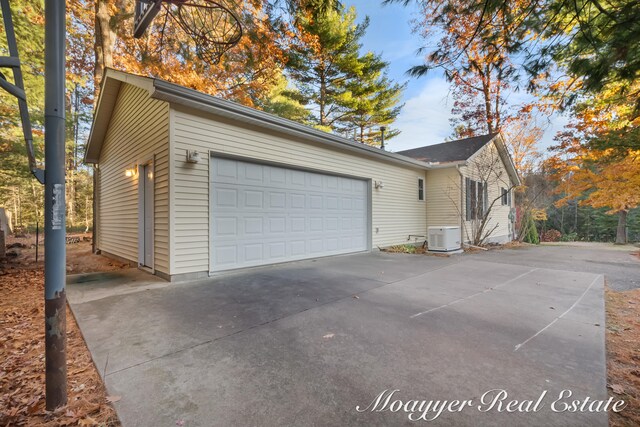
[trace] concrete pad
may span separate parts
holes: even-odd
[[[575,397],[606,399],[604,336],[603,276],[492,262],[473,257],[443,258],[376,253],[322,259],[253,270],[194,283],[174,284],[137,292],[121,292],[116,285],[111,296],[72,300],[72,307],[98,367],[106,365],[103,373],[109,393],[123,397],[115,406],[124,425],[172,425],[181,420],[188,426],[267,425],[412,425],[404,412],[356,411],[356,407],[366,408],[382,391],[399,389],[395,398],[426,400],[473,400],[474,404],[459,412],[445,413],[430,423],[437,425],[554,425],[607,426],[607,413],[555,413],[549,406],[565,388],[573,391]],[[514,413],[478,410],[482,394],[495,389],[506,389],[511,399],[536,399],[546,391],[543,407],[534,412]],[[71,284],[70,293],[81,285]]]
[[[619,291],[640,288],[640,259],[631,253],[638,252],[638,247],[627,245],[620,246],[606,243],[584,242],[571,242],[524,246],[511,250],[493,250],[479,254],[465,254],[464,258],[496,262],[503,264],[515,264],[543,268],[576,272],[586,272],[606,275],[607,284],[611,289]]]
[[[67,276],[67,284],[71,285],[67,291],[67,297],[71,303],[82,303],[105,298],[116,295],[123,295],[153,289],[165,287],[170,283],[156,276],[136,268],[108,272],[88,273],[72,275]]]

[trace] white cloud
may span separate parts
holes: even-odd
[[[405,106],[394,124],[402,133],[386,143],[387,149],[394,152],[444,142],[446,138],[451,136],[453,131],[449,120],[452,116],[451,109],[453,100],[449,94],[449,85],[443,77],[434,76],[424,80],[420,79],[409,81],[410,85],[421,83],[421,87],[413,88],[412,92],[417,94],[405,100]],[[545,131],[538,147],[545,154],[548,147],[555,144],[553,140],[557,132],[561,131],[570,120],[566,115],[554,114],[550,117],[540,117],[538,123]],[[533,96],[526,94],[518,94],[509,101],[517,100],[522,101],[530,101]]]
[[[402,133],[388,142],[387,147],[390,151],[399,151],[443,142],[446,137],[451,135],[452,131],[449,121],[451,114],[451,105],[448,99],[449,85],[444,78],[435,77],[424,81],[423,85],[417,95],[406,100],[403,110],[394,124]]]

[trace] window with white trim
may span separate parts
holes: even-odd
[[[507,189],[503,188],[501,190],[501,204],[505,206],[511,206],[511,191]]]
[[[424,187],[424,179],[420,178],[418,180],[418,199],[419,201],[423,201],[425,200]]]
[[[480,181],[476,181],[469,178],[465,178],[465,189],[466,211],[466,221],[482,219],[486,211],[488,203],[488,193],[486,184]]]

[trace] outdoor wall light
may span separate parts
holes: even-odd
[[[384,187],[384,185],[382,181],[374,181],[374,185],[376,189],[383,189]]]
[[[189,163],[198,163],[200,160],[200,155],[198,151],[192,150],[187,150],[186,161]]]
[[[128,177],[135,177],[137,174],[137,166],[133,166],[130,168],[125,170],[125,176]]]

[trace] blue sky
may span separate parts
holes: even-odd
[[[425,45],[425,40],[412,32],[411,19],[416,16],[417,8],[413,5],[405,7],[400,4],[383,5],[381,0],[343,0],[344,6],[355,6],[360,22],[366,14],[371,19],[367,33],[363,38],[363,50],[382,53],[384,59],[390,63],[389,76],[396,81],[409,83],[403,97],[405,105],[395,125],[402,133],[387,144],[389,150],[396,151],[443,142],[452,132],[449,121],[452,101],[449,96],[449,85],[445,80],[441,72],[435,70],[422,78],[409,78],[405,72],[412,66],[420,64],[422,59],[416,55],[417,49]],[[541,147],[550,146],[553,136],[565,124],[565,118],[555,117],[547,124]],[[526,95],[516,94],[517,98]]]

